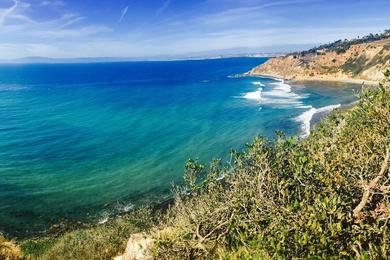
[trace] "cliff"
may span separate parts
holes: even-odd
[[[288,55],[271,59],[265,63],[251,70],[248,74],[256,76],[270,76],[282,78],[289,80],[318,80],[341,81],[350,81],[372,83],[376,83],[384,78],[383,73],[386,68],[390,68],[390,36],[383,39],[354,44],[354,41],[348,42],[341,42],[342,44],[338,44],[340,41],[313,49],[305,52],[288,54]]]

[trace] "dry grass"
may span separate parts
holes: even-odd
[[[127,240],[131,234],[141,231],[148,231],[154,223],[151,211],[147,209],[139,209],[131,214],[98,226],[86,229],[82,229],[66,233],[56,237],[49,236],[40,238],[30,239],[21,242],[22,253],[22,258],[27,259],[45,259],[49,260],[60,259],[66,260],[73,259],[112,259],[112,257],[122,254],[126,246]]]
[[[19,259],[21,252],[20,253],[20,248],[12,241],[10,241],[6,240],[3,236],[0,236],[0,259],[10,260]]]

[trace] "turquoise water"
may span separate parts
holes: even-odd
[[[103,221],[117,212],[129,211],[134,205],[166,199],[172,184],[181,182],[185,161],[189,158],[197,158],[204,162],[217,157],[227,158],[230,148],[239,149],[257,135],[264,135],[272,138],[275,130],[282,130],[289,135],[299,134],[303,137],[307,135],[307,125],[314,113],[333,109],[332,105],[347,104],[356,100],[351,91],[359,86],[332,86],[322,83],[290,86],[286,83],[270,78],[254,78],[233,76],[247,71],[266,60],[262,58],[233,58],[229,59],[191,61],[32,65],[0,65],[0,231],[18,234],[45,230],[50,223],[55,223],[63,218]]]

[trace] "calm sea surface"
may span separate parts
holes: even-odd
[[[232,58],[225,59],[189,61],[27,65],[0,65],[0,231],[18,234],[45,230],[50,223],[56,223],[62,218],[103,221],[116,213],[131,210],[134,205],[163,200],[168,196],[172,183],[181,183],[185,161],[189,158],[197,158],[204,163],[213,158],[227,158],[230,149],[239,149],[257,135],[262,135],[272,138],[276,129],[291,135],[307,136],[312,116],[318,112],[328,111],[340,104],[347,104],[356,100],[352,90],[360,88],[355,85],[329,85],[322,83],[290,86],[288,83],[268,78],[253,78],[234,76],[245,72],[266,60],[261,58]]]

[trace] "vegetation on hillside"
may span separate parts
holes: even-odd
[[[128,216],[98,227],[75,231],[56,237],[37,238],[18,242],[19,248],[9,242],[1,241],[0,254],[6,251],[11,256],[13,251],[28,259],[108,259],[123,252],[127,239],[131,233],[145,231],[157,240],[154,252],[157,259],[200,259],[317,258],[345,258],[384,259],[390,255],[390,180],[389,176],[390,150],[390,71],[387,71],[385,80],[379,88],[362,91],[359,103],[349,109],[336,111],[316,127],[308,139],[286,138],[281,132],[274,143],[258,137],[241,152],[232,152],[232,162],[225,166],[216,160],[206,167],[191,160],[186,164],[185,187],[175,188],[176,199],[170,208],[160,214],[153,214],[148,210],[140,209]]]
[[[311,54],[316,53],[319,51],[335,51],[339,54],[344,53],[353,45],[367,43],[390,38],[390,29],[386,29],[383,33],[379,34],[371,34],[361,37],[349,40],[347,39],[341,40],[341,39],[331,43],[321,45],[317,47],[312,48],[306,51],[302,51],[300,54],[304,55],[307,54]]]

